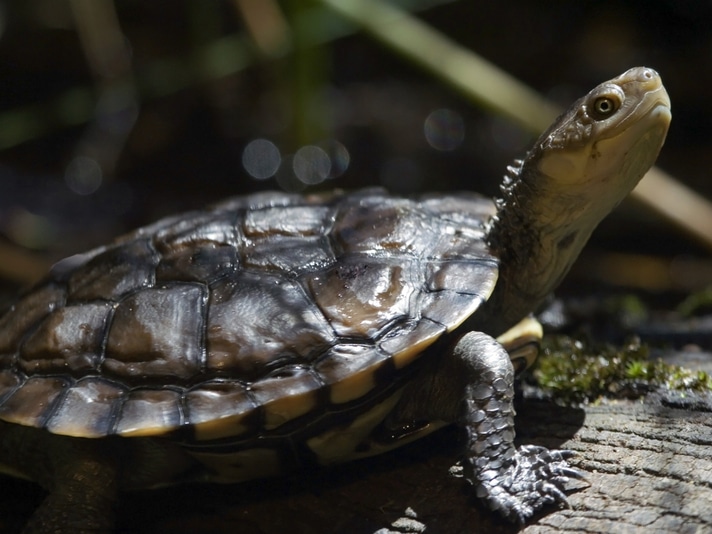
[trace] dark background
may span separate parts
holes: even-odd
[[[261,189],[304,188],[290,173],[288,157],[304,145],[317,144],[328,149],[336,140],[347,149],[351,160],[346,171],[310,189],[354,188],[377,183],[399,191],[471,189],[494,195],[505,165],[525,151],[533,135],[467,101],[439,80],[359,32],[331,40],[327,37],[343,26],[342,19],[314,2],[122,1],[115,6],[125,50],[109,52],[99,68],[88,58],[93,46],[79,37],[87,26],[104,31],[81,2],[32,1],[0,3],[0,137],[0,239],[47,262],[103,242],[124,231],[172,212],[195,208],[224,197]],[[425,22],[561,104],[566,105],[602,81],[636,65],[652,66],[661,73],[673,103],[673,122],[658,165],[704,195],[712,199],[710,138],[712,134],[712,3],[663,1],[485,2],[462,0],[417,2],[415,13]],[[667,258],[707,256],[697,242],[636,203],[628,202],[596,233],[592,247]],[[266,4],[278,6],[287,30],[277,59],[258,49],[245,29],[245,12]],[[239,71],[203,81],[198,54],[225,37],[244,40],[249,55]],[[427,144],[422,126],[429,113],[442,107],[455,111],[464,121],[465,140],[452,151],[438,151]],[[271,140],[283,154],[280,180],[254,181],[241,165],[243,148],[257,137]],[[76,157],[90,158],[101,170],[101,184],[91,194],[77,194],[65,178]],[[112,103],[110,91],[129,75],[132,79],[136,97],[118,101],[118,111],[92,110],[99,98]],[[321,15],[304,30],[296,31],[293,20],[312,11]],[[77,91],[85,91],[85,106],[73,104]],[[327,42],[316,48],[308,44],[316,37]],[[21,142],[27,127],[38,133]],[[9,282],[29,282],[12,275]]]

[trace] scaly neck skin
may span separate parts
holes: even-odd
[[[502,189],[502,198],[497,201],[498,212],[489,225],[487,238],[489,246],[500,259],[500,272],[496,289],[475,318],[477,326],[494,335],[498,335],[538,308],[566,274],[597,225],[632,189],[653,164],[664,140],[670,120],[669,100],[656,71],[639,67],[599,86],[577,102],[541,136],[520,166],[511,167]]]
[[[537,309],[559,284],[579,254],[601,217],[583,216],[591,212],[589,208],[590,201],[582,194],[561,195],[557,198],[551,198],[553,193],[546,194],[539,188],[519,180],[504,191],[497,217],[492,222],[487,241],[501,260],[498,283],[483,312],[488,312],[486,331],[498,334],[503,332],[528,314]]]

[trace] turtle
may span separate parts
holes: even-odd
[[[115,519],[115,506],[122,492],[186,482],[233,483],[349,461],[389,451],[451,424],[463,435],[462,475],[487,506],[509,520],[524,523],[543,506],[566,503],[566,482],[584,474],[569,464],[573,451],[514,444],[514,377],[534,360],[542,330],[532,315],[566,274],[597,224],[629,193],[654,162],[665,139],[671,116],[669,98],[656,70],[637,66],[595,88],[576,102],[541,135],[523,159],[509,166],[496,201],[471,192],[395,196],[380,188],[307,194],[264,192],[228,199],[208,208],[166,218],[95,249],[57,262],[43,280],[24,294],[0,316],[0,471],[39,482],[49,493],[26,525],[26,532],[111,532]]]

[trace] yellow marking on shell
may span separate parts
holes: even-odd
[[[376,347],[367,345],[347,344],[341,344],[333,347],[315,367],[315,371],[320,375],[322,382],[330,388],[329,393],[331,403],[337,404],[345,403],[363,397],[375,387],[375,375],[380,367],[388,363],[386,355],[378,351]]]
[[[169,390],[138,390],[132,392],[124,404],[115,429],[116,434],[126,437],[138,437],[163,435],[179,427],[181,422],[179,408],[179,394]]]
[[[393,353],[392,359],[397,370],[406,367],[419,357],[425,349],[444,333],[445,327],[430,321],[421,320],[418,324],[416,328],[410,332],[394,339],[394,343],[397,343],[402,349],[392,351],[388,350],[388,340],[381,344],[385,351]]]
[[[217,440],[222,438],[238,436],[248,431],[250,427],[246,424],[242,424],[247,414],[241,413],[211,419],[204,422],[194,424],[193,428],[196,441],[204,441]]]
[[[322,384],[311,371],[300,366],[285,366],[276,374],[257,381],[250,386],[251,393],[256,403],[263,408],[264,417],[263,425],[266,430],[272,430],[291,420],[306,414],[314,409],[317,405],[317,392],[322,388]]]
[[[54,377],[33,377],[24,381],[19,388],[15,390],[9,398],[5,399],[0,408],[0,419],[7,422],[33,427],[41,427],[44,421],[47,412],[60,394],[67,388],[67,381]]]
[[[109,434],[112,410],[116,403],[124,396],[125,392],[123,388],[104,381],[89,378],[82,380],[68,389],[61,402],[55,409],[53,415],[46,424],[46,428],[49,432],[68,436],[88,438],[96,438],[105,436]]]
[[[239,383],[225,382],[217,382],[202,385],[187,393],[184,398],[188,423],[193,426],[195,438],[200,441],[216,440],[221,438],[238,436],[253,430],[254,422],[249,419],[256,408],[255,404],[246,391],[245,386]]]
[[[207,482],[231,484],[259,478],[279,475],[281,471],[281,465],[278,454],[274,449],[260,448],[228,453],[204,453],[193,451],[187,452],[209,470],[202,479]]]
[[[538,355],[539,344],[543,336],[543,329],[541,324],[532,316],[527,316],[507,331],[500,335],[497,340],[508,352],[512,361],[515,366],[515,371],[518,373],[529,367],[535,362]]]
[[[393,355],[393,360],[396,368],[400,369],[404,368],[411,363],[421,355],[423,350],[433,343],[434,339],[432,337],[427,339],[423,339],[416,343],[410,346],[405,350],[399,352]]]
[[[312,410],[317,406],[317,398],[315,390],[298,395],[290,396],[280,397],[264,405],[264,429],[271,430],[278,427],[287,422],[306,414]]]
[[[122,428],[116,432],[123,437],[128,438],[149,437],[153,437],[164,434],[176,429],[177,425],[170,427],[159,424],[152,424],[154,425],[136,426],[129,428]]]
[[[345,425],[339,425],[307,440],[307,445],[315,454],[320,464],[325,465],[347,461],[359,456],[355,449],[371,435],[374,428],[384,420],[392,411],[402,394],[402,389]]]
[[[330,401],[335,404],[345,403],[362,397],[375,387],[375,381],[373,373],[370,369],[366,369],[351,375],[339,382],[331,385],[330,394]]]

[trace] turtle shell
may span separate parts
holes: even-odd
[[[64,435],[91,438],[107,436],[174,436],[196,444],[246,441],[293,434],[302,428],[331,425],[328,415],[361,409],[389,396],[428,345],[466,320],[491,293],[497,279],[498,262],[485,245],[483,223],[496,211],[491,201],[470,193],[453,196],[425,196],[415,199],[397,198],[377,189],[354,193],[305,196],[269,192],[232,199],[207,209],[168,218],[123,236],[111,244],[58,262],[44,281],[28,293],[0,318],[0,419]],[[386,407],[373,419],[385,417]]]

